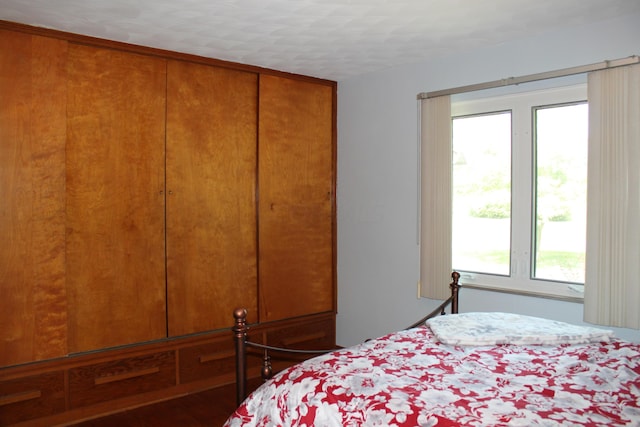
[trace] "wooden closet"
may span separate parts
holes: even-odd
[[[68,300],[68,334],[69,352],[74,353],[158,339],[166,337],[165,266],[164,161],[166,60],[108,49],[70,44],[68,50],[66,172],[66,281]]]
[[[168,328],[170,336],[175,336],[229,327],[229,307],[243,306],[252,313],[252,321],[257,321],[257,223],[256,219],[257,127],[257,74],[178,61],[169,61],[167,92],[167,155],[166,159],[167,195],[167,276]]]
[[[66,129],[66,67],[67,45],[65,41],[0,29],[0,201],[0,291],[2,295],[0,302],[0,366],[4,366],[67,355],[67,301],[65,283],[65,151]]]
[[[259,169],[260,195],[259,211],[260,225],[260,313],[262,321],[272,321],[312,313],[331,311],[333,307],[333,270],[325,268],[332,263],[333,249],[332,233],[333,215],[333,151],[327,149],[333,133],[332,120],[332,88],[308,82],[280,78],[275,76],[260,75]]]
[[[329,81],[4,22],[0,21],[0,231],[3,239],[0,256],[0,424],[49,425],[98,415],[234,382],[232,327],[234,307],[248,308],[253,339],[271,344],[325,348],[335,346],[335,129],[336,83]],[[249,375],[257,375],[259,359],[255,358]]]

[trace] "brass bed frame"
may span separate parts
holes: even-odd
[[[235,347],[236,377],[236,398],[238,407],[246,397],[247,383],[247,347],[257,348],[264,351],[263,362],[261,373],[263,380],[270,379],[273,373],[269,351],[282,353],[311,354],[322,354],[337,350],[338,349],[312,350],[304,350],[270,346],[254,342],[248,340],[248,332],[249,328],[246,322],[247,310],[243,308],[239,308],[234,311],[235,324],[232,329],[234,335]],[[454,271],[451,275],[453,281],[449,285],[451,292],[450,296],[431,312],[405,329],[409,329],[423,325],[425,321],[433,317],[446,314],[445,309],[450,305],[450,314],[458,313],[458,299],[460,286],[459,283],[460,274]]]

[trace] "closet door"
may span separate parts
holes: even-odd
[[[2,239],[0,252],[0,366],[10,365],[66,355],[66,301],[64,277],[64,167],[66,76],[65,64],[67,45],[65,41],[0,30],[0,235]]]
[[[333,145],[333,86],[275,76],[260,75],[259,134],[259,287],[261,321],[271,321],[291,317],[334,310],[333,233],[334,164]]]
[[[72,353],[162,338],[166,336],[164,216],[164,162],[166,62],[160,59],[113,50],[76,45],[69,45],[67,173],[66,199],[67,219],[67,288],[69,304],[69,348]]]
[[[247,307],[251,321],[257,320],[256,213],[256,196],[257,74],[185,62],[169,61],[167,107],[167,266],[169,336],[173,336],[228,327],[233,324],[232,312],[235,307]]]

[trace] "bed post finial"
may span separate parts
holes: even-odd
[[[453,281],[450,283],[450,287],[452,295],[451,310],[452,314],[457,314],[459,309],[458,304],[458,296],[460,287],[459,282],[460,275],[457,271],[453,271],[451,275]]]
[[[240,406],[246,395],[246,344],[245,346],[247,331],[246,320],[247,310],[242,308],[238,308],[234,310],[233,315],[235,319],[235,323],[232,329],[234,333],[234,337],[236,353],[236,396],[237,406]]]
[[[271,360],[267,350],[265,348],[264,353],[263,360],[263,364],[261,372],[262,379],[265,381],[269,379],[273,376],[273,372],[271,362]]]

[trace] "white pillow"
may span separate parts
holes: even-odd
[[[451,345],[467,345],[474,346],[504,344],[537,345],[580,344],[594,342],[609,341],[613,335],[613,331],[583,326],[579,326],[557,321],[517,314],[496,312],[475,312],[438,316],[425,321],[440,342]]]

